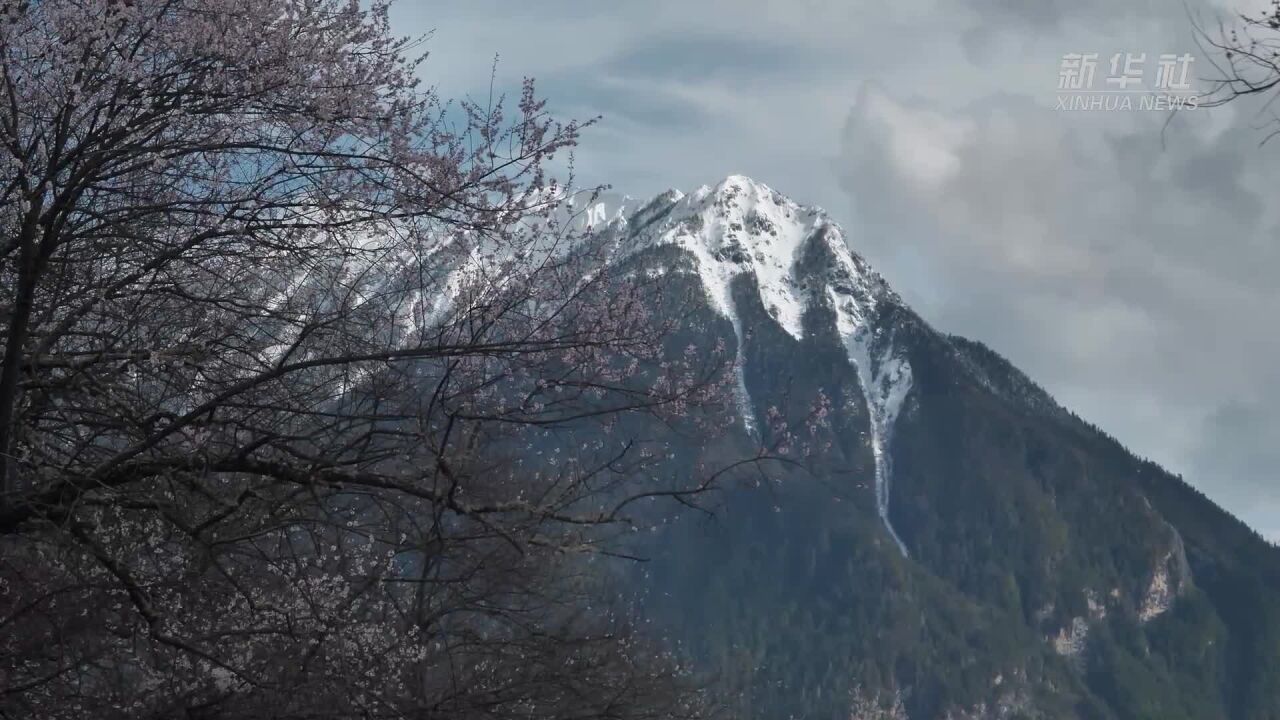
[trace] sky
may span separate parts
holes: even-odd
[[[1170,113],[1146,110],[1068,111],[1056,107],[1064,54],[1099,53],[1094,88],[1106,88],[1110,56],[1145,53],[1144,82],[1153,82],[1160,54],[1191,54],[1190,76],[1199,88],[1214,77],[1216,55],[1203,39],[1266,0],[901,0],[660,0],[601,2],[597,0],[402,0],[392,18],[398,33],[430,34],[422,76],[445,96],[487,97],[495,56],[497,88],[514,88],[524,76],[534,76],[553,113],[577,120],[600,116],[575,153],[576,179],[638,197],[714,183],[732,173],[749,175],[802,203],[822,206],[844,227],[852,249],[867,258],[911,305],[938,329],[980,340],[1010,359],[1069,408],[1107,431],[1136,453],[1165,465],[1272,540],[1280,539],[1280,205],[1266,200],[1280,178],[1280,140],[1264,145],[1274,118],[1262,100]]]

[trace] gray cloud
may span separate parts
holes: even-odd
[[[742,37],[727,37],[702,31],[684,35],[661,35],[635,40],[631,46],[623,49],[603,66],[605,71],[633,77],[659,78],[677,81],[694,77],[706,80],[716,78],[754,82],[792,77],[808,68],[824,65],[831,60],[830,55],[817,48],[791,45],[767,39],[762,40]]]
[[[1277,470],[1280,465],[1280,423],[1271,397],[1261,397],[1253,402],[1227,403],[1217,408],[1205,421],[1205,431],[1195,455],[1196,460],[1190,471],[1200,484],[1216,493],[1218,499],[1230,508],[1241,508],[1245,518],[1253,521],[1260,531],[1272,538],[1280,538],[1280,499],[1276,498]]]

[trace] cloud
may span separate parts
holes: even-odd
[[[806,68],[820,66],[830,60],[829,53],[817,48],[785,43],[770,39],[757,39],[738,36],[726,36],[701,30],[675,35],[664,34],[635,39],[604,64],[601,70],[637,77],[660,78],[672,81],[727,79],[737,81],[757,82],[765,78],[793,78]]]
[[[1254,400],[1224,403],[1207,418],[1191,474],[1206,486],[1217,491],[1219,499],[1229,507],[1249,509],[1243,513],[1263,535],[1275,542],[1280,542],[1280,499],[1275,488],[1280,482],[1277,471],[1280,466],[1280,421],[1271,402],[1275,397],[1260,397]]]

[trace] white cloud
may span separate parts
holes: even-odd
[[[857,111],[879,130],[894,174],[912,185],[917,192],[934,193],[946,183],[954,179],[962,164],[957,152],[961,145],[966,143],[972,131],[971,122],[935,112],[907,108],[876,87],[867,85],[858,96]]]

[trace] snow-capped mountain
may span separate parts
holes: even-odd
[[[912,384],[911,368],[901,349],[894,346],[892,330],[880,337],[876,329],[884,307],[901,304],[901,300],[861,257],[851,253],[841,229],[821,209],[801,206],[763,184],[736,174],[711,187],[704,186],[687,195],[675,189],[661,194],[628,217],[623,209],[609,213],[606,201],[589,208],[584,222],[604,225],[623,257],[662,245],[677,248],[692,257],[694,271],[711,307],[731,324],[737,346],[736,385],[744,428],[756,435],[759,422],[746,380],[745,340],[749,330],[730,289],[736,278],[749,279],[769,317],[794,340],[804,339],[804,315],[816,306],[835,311],[835,325],[870,409],[868,430],[875,461],[875,492],[881,521],[904,555],[907,549],[893,529],[889,516],[890,459],[888,449],[894,423]]]
[[[848,717],[851,707],[878,707],[883,718],[1272,717],[1258,708],[1280,708],[1273,672],[1246,670],[1256,694],[1243,700],[1225,680],[1194,663],[1238,668],[1280,658],[1280,646],[1263,648],[1235,638],[1247,622],[1229,588],[1256,576],[1258,598],[1280,599],[1280,562],[1274,549],[1183,484],[1061,408],[1047,393],[987,347],[930,328],[856,252],[857,244],[826,214],[741,175],[687,193],[672,190],[641,204],[624,198],[601,199],[580,211],[578,221],[609,248],[615,262],[641,264],[702,303],[709,331],[691,339],[708,347],[713,335],[732,343],[741,447],[768,441],[767,409],[809,407],[821,396],[832,403],[824,452],[796,467],[777,468],[766,490],[747,486],[726,491],[717,524],[678,523],[648,548],[655,559],[636,576],[645,611],[738,698],[741,717]]]

